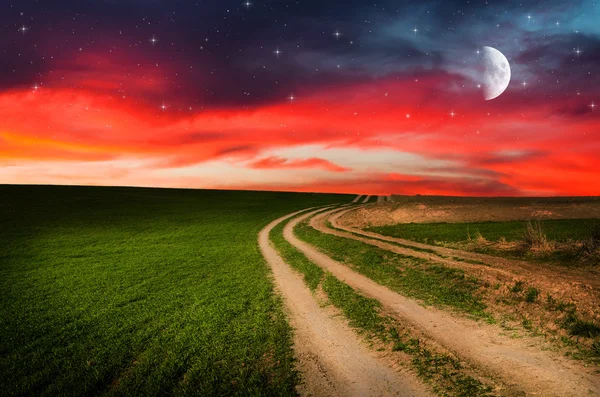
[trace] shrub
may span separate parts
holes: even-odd
[[[573,336],[580,336],[592,338],[600,336],[600,326],[591,321],[588,321],[577,319],[570,325],[570,331]]]
[[[532,303],[536,301],[539,295],[539,291],[535,288],[534,287],[530,287],[527,291],[525,298],[526,301],[530,303]]]
[[[549,241],[545,233],[543,232],[541,222],[538,220],[534,222],[527,221],[525,230],[522,234],[522,238],[521,241],[523,250],[531,250],[543,252],[548,252],[554,250],[554,243]]]
[[[517,281],[514,286],[509,290],[514,293],[519,293],[523,291],[524,282],[522,281]]]
[[[596,339],[592,344],[591,346],[592,350],[595,355],[600,356],[600,339]]]
[[[587,260],[593,260],[597,263],[600,263],[600,225],[597,225],[592,229],[588,238],[584,240],[580,251],[579,256]]]

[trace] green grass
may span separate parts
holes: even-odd
[[[297,381],[291,347],[291,332],[269,279],[269,271],[257,246],[257,232],[272,219],[298,209],[336,202],[349,202],[353,196],[272,193],[120,188],[24,186],[0,186],[0,361],[0,389],[4,395],[294,395]]]
[[[389,236],[431,244],[464,243],[474,240],[480,235],[490,242],[498,242],[505,238],[507,242],[518,242],[522,244],[510,250],[502,250],[485,245],[473,248],[476,252],[488,253],[505,256],[535,260],[539,259],[559,264],[570,265],[579,263],[581,249],[576,248],[573,242],[580,242],[589,241],[594,231],[600,229],[600,219],[566,219],[562,220],[542,220],[535,224],[545,236],[548,241],[559,243],[559,247],[554,250],[537,254],[525,249],[527,222],[523,221],[464,223],[443,223],[401,224],[368,228],[367,230]]]
[[[444,258],[449,258],[439,254],[434,250],[426,248],[416,247],[409,245],[403,244],[395,241],[391,241],[384,239],[376,237],[369,236],[365,236],[359,233],[354,232],[341,229],[336,227],[328,220],[326,220],[326,226],[330,229],[338,230],[344,233],[348,233],[358,237],[363,238],[367,237],[367,238],[385,243],[412,250],[427,253],[438,256]],[[459,259],[462,261],[466,261],[467,260]]]
[[[381,306],[378,300],[367,298],[357,293],[348,285],[340,281],[334,276],[328,273],[323,281],[322,286],[330,301],[337,307],[341,309],[345,316],[349,319],[350,325],[356,328],[377,334],[384,335],[386,331],[386,322],[384,317],[379,314]]]
[[[306,223],[301,223],[296,227],[295,232],[299,238],[315,246],[334,259],[343,263],[354,265],[353,269],[381,284],[386,286],[402,294],[422,300],[426,303],[451,307],[478,317],[489,318],[489,314],[485,312],[486,305],[475,294],[476,290],[481,286],[479,281],[466,275],[464,271],[430,263],[422,259],[395,254],[358,241],[321,233],[315,230]]]
[[[504,237],[509,242],[521,240],[526,227],[526,221],[509,221],[505,222],[452,223],[414,223],[375,227],[368,228],[368,230],[385,235],[428,243],[441,242],[463,242],[468,240],[469,234],[473,239],[479,233],[489,241],[497,241]],[[593,228],[600,225],[600,219],[570,219],[566,220],[543,220],[539,222],[549,241],[566,242],[570,240],[583,240],[588,237]]]
[[[272,230],[269,237],[286,263],[290,264],[303,275],[305,283],[313,292],[319,286],[324,276],[324,272],[322,268],[314,264],[310,261],[300,252],[285,240],[282,233],[285,226],[288,222],[282,222],[274,228]]]

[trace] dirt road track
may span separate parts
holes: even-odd
[[[372,196],[367,195],[363,201],[362,202],[363,204],[368,202],[371,197]]]
[[[533,264],[519,260],[502,258],[495,256],[421,243],[409,240],[387,236],[351,227],[344,225],[340,218],[353,209],[335,209],[321,216],[327,216],[332,226],[338,230],[329,229],[320,231],[358,240],[396,253],[418,257],[446,264],[455,267],[462,268],[479,269],[486,272],[492,271],[507,277],[521,276],[526,279],[534,279],[539,282],[553,285],[560,289],[561,284],[578,283],[588,286],[596,290],[600,290],[600,278],[590,276],[587,271],[570,268],[552,267],[551,270],[546,270],[538,264]],[[447,258],[457,258],[481,262],[485,265],[467,263],[467,262],[441,258],[439,254]],[[411,247],[433,251],[438,255],[421,251],[410,250]],[[384,241],[403,245],[410,248],[405,248],[388,244]],[[343,232],[352,233],[355,235],[348,235]]]
[[[362,196],[363,195],[357,195],[356,198],[351,202],[353,203],[357,203]]]
[[[302,395],[323,396],[433,396],[412,374],[396,372],[381,361],[359,340],[356,334],[335,312],[331,307],[323,308],[319,306],[299,274],[294,271],[283,260],[269,243],[269,232],[279,223],[295,215],[291,214],[273,221],[259,233],[259,245],[262,253],[273,272],[275,283],[283,298],[291,324],[294,329],[294,346],[298,361],[298,367],[302,374],[304,382],[299,391]]]
[[[319,211],[312,211],[293,220],[284,227],[284,238],[306,255],[311,260],[366,296],[379,300],[384,308],[400,319],[408,321],[419,328],[427,335],[437,341],[460,357],[462,357],[491,376],[498,376],[511,388],[523,389],[527,394],[543,396],[577,396],[600,395],[600,377],[592,375],[581,366],[570,361],[558,354],[536,348],[532,338],[513,339],[502,335],[497,327],[454,316],[434,308],[424,308],[414,301],[406,298],[339,263],[326,256],[310,245],[298,239],[293,233],[293,226]]]

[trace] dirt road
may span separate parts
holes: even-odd
[[[578,307],[591,310],[598,305],[599,298],[589,292],[593,290],[600,290],[600,277],[591,277],[588,269],[578,269],[555,266],[544,266],[520,260],[502,258],[495,256],[426,244],[404,239],[387,236],[363,230],[346,225],[341,221],[346,213],[353,209],[336,209],[324,214],[335,229],[330,229],[324,221],[315,224],[322,217],[314,218],[313,226],[323,232],[357,240],[397,253],[426,259],[449,266],[472,271],[476,275],[482,276],[486,274],[494,273],[504,279],[534,281],[539,288],[548,292],[567,291],[570,299],[578,303]],[[386,242],[402,244],[403,248]],[[474,261],[482,264],[470,263],[466,261]]]
[[[353,203],[357,203],[362,196],[363,195],[357,195],[356,198],[351,202]]]
[[[367,203],[371,197],[372,196],[367,195],[363,201],[361,202],[363,203]]]
[[[591,374],[580,365],[566,359],[559,354],[540,350],[532,338],[513,339],[500,334],[501,330],[497,327],[458,317],[434,308],[425,308],[389,289],[352,270],[347,266],[333,260],[305,242],[299,240],[293,233],[293,227],[303,220],[311,216],[318,211],[314,211],[290,221],[284,230],[284,238],[306,255],[310,260],[332,273],[339,279],[367,296],[379,300],[384,308],[398,318],[408,321],[448,349],[491,376],[499,376],[509,388],[523,389],[527,394],[545,396],[583,396],[600,394],[600,378]]]
[[[360,341],[358,336],[336,312],[332,307],[321,308],[299,274],[291,269],[283,260],[269,242],[269,233],[279,223],[295,215],[291,214],[273,221],[259,233],[259,245],[263,255],[272,270],[277,288],[283,298],[290,322],[294,330],[294,346],[298,361],[298,366],[304,381],[299,391],[301,395],[326,396],[432,396],[428,389],[419,382],[414,375],[407,373],[398,373],[384,363]]]

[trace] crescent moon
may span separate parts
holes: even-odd
[[[483,89],[485,100],[491,100],[498,97],[505,91],[509,84],[511,77],[511,70],[510,65],[506,57],[501,52],[494,48],[485,46],[487,47],[483,47],[483,61],[485,70],[483,76]]]

